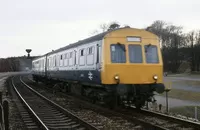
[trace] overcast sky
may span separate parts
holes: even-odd
[[[100,24],[116,21],[123,25],[125,24],[135,28],[143,28],[149,25],[156,20],[163,20],[178,25],[182,25],[186,31],[200,28],[200,0],[122,0],[52,0],[0,0],[0,57],[17,56],[26,55],[25,49],[30,48],[33,50],[30,55],[38,55],[46,53],[52,49],[56,49],[85,38],[89,37],[94,30],[98,28]]]

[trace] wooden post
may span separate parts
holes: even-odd
[[[0,105],[0,117],[1,129],[4,130],[5,129],[4,116],[3,107],[1,103]]]
[[[0,92],[0,104],[2,104],[2,92]]]
[[[166,89],[166,112],[168,113],[169,112],[168,107],[168,91]]]
[[[162,104],[159,104],[159,111],[162,112]]]
[[[164,82],[165,86],[166,100],[166,113],[170,112],[169,111],[168,100],[168,93],[172,88],[172,82],[165,82],[165,84]]]
[[[0,123],[2,127],[3,123],[3,113],[2,115],[3,111],[0,103]]]
[[[198,106],[195,106],[195,117],[196,121],[198,117],[197,114],[198,116],[197,107]]]
[[[9,104],[7,100],[4,100],[3,102],[3,106],[4,118],[5,126],[5,130],[9,130]]]

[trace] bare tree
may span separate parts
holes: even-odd
[[[100,25],[101,32],[106,32],[108,29],[108,25],[104,23]]]
[[[165,70],[170,70],[174,72],[176,72],[179,66],[180,62],[179,48],[185,45],[184,34],[182,33],[182,29],[184,29],[180,26],[176,26],[172,24],[170,24],[164,21],[158,20],[154,22],[151,25],[146,28],[146,30],[151,32],[155,34],[159,37],[159,42],[160,40],[162,50],[165,68]]]
[[[195,71],[195,57],[194,50],[195,36],[195,31],[192,31],[188,33],[187,38],[187,43],[190,48],[191,58],[190,57],[191,61],[191,66],[190,64],[191,68],[191,71]]]
[[[119,28],[120,28],[120,24],[117,22],[112,22],[108,24],[106,23],[104,23],[99,26],[99,29],[94,30],[91,34],[93,35],[96,34],[101,33],[112,30]],[[127,25],[125,25],[125,27],[130,27]]]

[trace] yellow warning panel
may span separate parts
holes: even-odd
[[[168,91],[172,89],[172,82],[164,82],[165,88],[165,90],[169,90]]]

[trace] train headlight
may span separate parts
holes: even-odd
[[[119,76],[117,74],[114,78],[115,80],[119,80]]]
[[[120,82],[120,77],[117,75],[115,75],[114,78],[118,85]]]
[[[153,78],[154,80],[158,80],[158,76],[156,75],[154,75]]]

